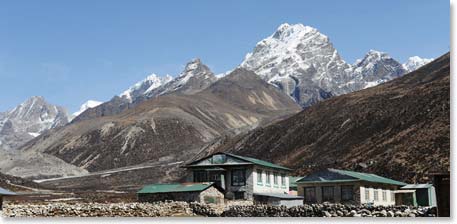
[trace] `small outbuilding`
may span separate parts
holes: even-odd
[[[437,205],[436,200],[436,195],[434,186],[431,184],[409,184],[400,188],[403,190],[414,190],[414,195],[416,200],[416,204],[420,206],[435,206]]]
[[[170,200],[176,201],[197,202],[209,204],[224,204],[224,195],[222,190],[212,182],[207,182],[205,183],[180,183],[162,184],[158,184],[146,185],[139,191],[137,193],[138,200],[142,202],[154,202]]]
[[[289,178],[289,194],[292,195],[298,195],[298,190],[296,181],[302,178],[303,177],[291,176]]]
[[[0,187],[0,210],[2,210],[2,208],[3,200],[5,196],[9,196],[16,195],[16,193],[12,192]]]
[[[303,197],[301,196],[287,194],[267,193],[255,193],[254,196],[254,200],[255,204],[265,204],[277,206],[284,206],[288,207],[297,206],[303,205]]]
[[[395,201],[395,205],[404,205],[413,206],[417,206],[417,202],[416,197],[415,190],[396,190],[395,192],[394,190]]]
[[[395,205],[395,191],[399,190],[400,187],[407,185],[406,183],[369,173],[364,173],[345,170],[332,169],[328,168],[311,174],[296,181],[299,195],[304,197],[304,203],[310,204],[328,202],[334,203],[357,204],[382,205],[386,206],[391,205]]]

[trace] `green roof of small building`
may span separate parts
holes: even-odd
[[[296,182],[303,177],[291,176],[289,178],[289,187],[297,187],[297,183]]]
[[[253,163],[257,165],[273,168],[287,170],[289,171],[292,170],[286,167],[275,164],[262,160],[250,157],[235,155],[236,154],[224,153],[226,154],[242,160],[244,160]]]
[[[208,182],[206,183],[181,183],[159,184],[153,184],[144,186],[141,190],[136,193],[158,193],[179,192],[196,192],[203,191],[210,187],[215,183],[211,182]]]
[[[299,182],[297,183],[316,182],[345,182],[349,181],[360,180],[370,182],[389,184],[402,186],[406,185],[406,183],[387,178],[379,176],[375,174],[358,172],[352,171],[333,169],[328,169],[328,171],[340,174],[346,176],[354,178],[355,179],[346,179],[348,178],[342,179],[322,179],[318,181],[314,180],[310,181],[309,180],[305,180],[306,177],[302,178],[296,182]]]

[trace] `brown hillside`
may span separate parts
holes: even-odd
[[[309,108],[287,119],[265,127],[261,127],[237,137],[215,150],[226,151],[273,161],[295,169],[297,175],[305,175],[312,171],[328,167],[350,169],[373,173],[409,182],[421,182],[427,180],[429,171],[450,170],[450,57],[448,53],[416,71],[390,82],[371,88],[332,98]]]

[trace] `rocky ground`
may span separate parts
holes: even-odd
[[[238,205],[228,204],[222,206],[201,204],[194,202],[190,203],[167,201],[169,202],[146,203],[139,203],[135,202],[125,203],[107,203],[85,202],[52,202],[30,203],[19,203],[9,202],[4,205],[3,212],[3,217],[169,217],[192,216],[221,217],[435,217],[436,209],[428,207],[388,206],[379,206],[375,207],[344,205],[340,204],[318,204],[298,206],[289,208],[282,206],[258,205],[247,205],[242,203]]]

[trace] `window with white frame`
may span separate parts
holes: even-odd
[[[383,201],[387,201],[387,191],[386,190],[382,190],[382,199]]]
[[[273,174],[274,178],[274,185],[277,186],[278,186],[278,175],[275,171]]]
[[[259,184],[263,184],[263,177],[262,179],[263,171],[261,169],[257,169],[257,183]]]
[[[271,180],[270,171],[266,171],[266,185],[270,185],[271,184]]]
[[[374,192],[374,201],[378,201],[379,200],[378,189],[375,189]]]
[[[365,200],[368,201],[370,200],[370,196],[369,189],[367,188],[365,188]]]
[[[281,174],[281,185],[285,187],[286,185],[286,178],[285,174]]]

